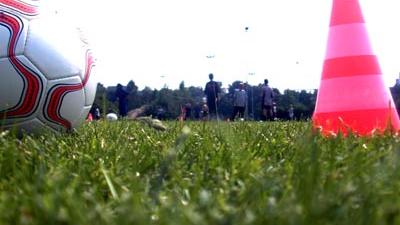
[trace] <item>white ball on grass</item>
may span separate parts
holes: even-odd
[[[114,121],[118,120],[118,118],[117,114],[113,113],[109,113],[106,115],[106,119],[109,121]]]

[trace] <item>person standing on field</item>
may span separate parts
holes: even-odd
[[[124,88],[121,84],[119,84],[117,85],[116,94],[115,93],[117,100],[118,98],[118,103],[119,113],[121,117],[126,117],[127,115],[128,110],[127,103],[127,98],[129,94]]]
[[[219,94],[221,91],[218,83],[213,80],[214,78],[213,74],[211,73],[210,72],[209,77],[210,81],[206,83],[206,84],[204,92],[206,96],[207,100],[207,104],[209,112],[211,119],[217,118],[217,112],[218,106]]]
[[[273,113],[272,109],[273,105],[274,95],[272,88],[268,86],[268,79],[265,79],[262,88],[262,113],[264,118],[262,119],[267,120],[273,120]]]
[[[234,121],[237,114],[240,119],[244,119],[244,114],[248,97],[246,92],[244,89],[244,84],[242,83],[239,84],[239,89],[235,89],[235,91],[233,97],[233,102],[234,106],[233,113],[231,119],[231,121]]]
[[[290,104],[288,111],[289,120],[294,120],[294,108],[292,104]]]

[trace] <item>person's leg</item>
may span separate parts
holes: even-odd
[[[239,107],[238,111],[239,109],[239,116],[240,118],[244,118],[245,107]]]
[[[125,117],[126,115],[126,109],[124,105],[122,104],[120,104],[119,107],[119,113],[121,117]]]
[[[269,120],[272,121],[274,120],[274,114],[272,108],[272,106],[270,106],[269,113]]]
[[[208,121],[209,119],[209,112],[207,111],[205,111],[203,115],[203,119],[204,121]]]
[[[262,109],[261,118],[262,121],[266,121],[267,119],[267,109],[265,105],[262,105]]]
[[[231,121],[235,121],[234,120],[236,116],[236,108],[234,105],[233,110],[230,120],[231,118]]]
[[[208,101],[207,104],[209,109],[209,113],[210,119],[212,119],[216,118],[216,103],[211,101]]]
[[[234,106],[233,111],[233,113],[231,117],[231,121],[234,121],[238,112],[238,107],[236,106]]]
[[[273,120],[272,110],[272,106],[268,105],[267,104],[264,108],[265,112],[266,120],[271,121]]]

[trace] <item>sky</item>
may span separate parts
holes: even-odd
[[[317,89],[319,85],[326,46],[332,0],[116,0],[110,1],[88,0],[52,0],[60,15],[67,17],[84,31],[98,60],[96,76],[99,82],[107,86],[119,83],[125,84],[132,79],[141,90],[145,86],[158,89],[164,87],[177,88],[182,80],[186,86],[204,86],[208,79],[208,74],[213,73],[216,81],[221,81],[225,88],[234,81],[239,80],[255,85],[263,82],[264,78],[268,78],[271,86],[280,89],[306,90]],[[400,74],[400,0],[360,0],[373,50],[378,57],[386,84],[391,87]]]

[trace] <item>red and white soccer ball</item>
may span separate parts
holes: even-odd
[[[79,30],[57,17],[56,12],[54,15],[41,13],[38,1],[16,0],[0,0],[0,128],[6,128],[15,127],[19,130],[24,130],[28,132],[38,132],[44,129],[63,131],[71,130],[81,124],[86,118],[94,100],[96,89],[96,83],[93,78],[94,58]]]

